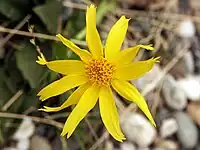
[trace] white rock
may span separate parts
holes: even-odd
[[[193,76],[189,76],[189,77],[182,79],[181,78],[178,82],[179,87],[184,91],[186,95],[190,100],[194,100],[195,101],[200,100],[200,82],[197,78]]]
[[[190,38],[194,36],[196,31],[194,24],[191,19],[186,19],[182,21],[179,25],[178,29],[178,33],[181,37],[186,38]]]
[[[164,138],[168,137],[172,135],[177,132],[178,128],[178,126],[176,120],[174,118],[170,118],[165,120],[162,122],[162,124],[160,130],[161,137]]]
[[[30,143],[29,139],[24,139],[20,140],[17,144],[17,149],[20,150],[29,150]]]
[[[140,147],[148,147],[153,141],[157,134],[155,129],[151,124],[144,116],[137,113],[129,113],[125,118],[122,124],[122,129],[127,138],[128,139],[136,143]]]
[[[27,118],[25,118],[20,125],[18,129],[15,133],[13,137],[14,139],[18,140],[22,140],[30,138],[33,134],[35,129],[35,127],[31,119]]]
[[[131,143],[129,142],[124,142],[121,144],[120,145],[121,150],[136,150],[135,146]]]

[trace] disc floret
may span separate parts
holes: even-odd
[[[113,77],[113,73],[115,69],[114,65],[111,64],[106,60],[102,58],[103,59],[94,59],[89,62],[90,63],[86,65],[85,69],[89,79],[91,82],[101,86],[107,86],[109,85],[111,80]]]

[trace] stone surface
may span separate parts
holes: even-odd
[[[167,119],[163,121],[161,126],[160,129],[160,134],[162,138],[165,138],[170,136],[177,132],[178,128],[178,126],[176,120],[174,118],[171,118]]]
[[[185,53],[184,58],[183,56],[184,64],[185,75],[190,75],[194,73],[195,68],[194,63],[194,59],[191,51],[187,51],[189,52]]]
[[[193,102],[189,104],[187,108],[187,111],[190,116],[198,125],[200,128],[200,102]]]
[[[144,116],[137,113],[129,113],[125,118],[122,124],[122,129],[128,140],[130,140],[134,142],[140,147],[147,147],[152,143],[156,136],[156,131],[155,129],[145,117],[144,119]]]
[[[185,108],[187,104],[187,99],[185,94],[183,90],[178,86],[176,81],[175,80],[172,76],[168,74],[165,78],[164,80],[162,89],[165,100],[168,106],[173,109],[177,110],[181,110]]]
[[[197,145],[198,141],[198,130],[194,123],[191,119],[186,113],[182,112],[176,112],[174,115],[175,119],[176,118],[178,126],[179,126],[179,128],[177,132],[177,136],[179,140],[183,147],[187,149],[191,149],[195,147]]]
[[[30,150],[52,150],[52,149],[49,142],[44,138],[40,136],[35,135],[35,136],[32,137],[30,144]]]
[[[144,148],[139,148],[136,150],[150,150],[150,148],[146,147]]]
[[[182,79],[181,78],[178,82],[178,84],[181,89],[183,89],[184,92],[189,99],[195,101],[200,101],[200,82],[198,78],[194,76],[189,76],[189,77]]]
[[[165,150],[179,150],[179,146],[175,141],[169,140],[161,140],[156,144],[156,148],[162,149]]]
[[[114,150],[114,147],[113,142],[109,141],[106,141],[105,146],[105,150]]]
[[[29,150],[30,144],[30,143],[29,139],[22,139],[24,140],[20,140],[17,144],[17,146],[16,146],[18,150]]]
[[[135,144],[134,146],[132,143],[128,142],[124,142],[121,144],[120,145],[121,150],[136,150]]]
[[[163,121],[167,119],[172,117],[172,116],[171,112],[167,109],[163,107],[164,108],[159,109],[157,113],[156,114],[156,124],[160,127]]]
[[[196,31],[195,26],[191,19],[187,19],[183,20],[182,22],[180,22],[177,32],[181,37],[186,38],[190,38],[194,36]]]

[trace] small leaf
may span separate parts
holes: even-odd
[[[38,6],[33,9],[34,11],[40,18],[46,26],[49,31],[54,34],[57,32],[58,22],[59,17],[61,13],[61,8],[62,6],[60,2],[56,1],[47,1],[49,2],[43,5]]]
[[[36,107],[37,108],[39,104],[40,100],[39,102],[38,97],[36,97],[37,92],[36,94],[35,90],[30,91],[32,92],[27,93],[27,94],[22,96],[20,100],[22,103],[22,105],[20,107],[20,112],[21,112],[25,111],[31,107]]]
[[[52,45],[52,52],[53,58],[63,60],[63,59],[67,59],[67,51],[68,53],[67,47],[60,42],[59,43],[57,42],[53,42]]]
[[[7,75],[6,77],[3,69],[0,69],[0,108],[12,97],[12,93],[7,86],[5,81],[7,80]]]
[[[7,17],[8,18],[13,20],[17,20],[21,19],[24,15],[22,9],[21,11],[20,7],[16,7],[18,6],[8,0],[0,0],[0,13],[1,13]]]
[[[36,58],[37,60],[36,53],[36,48],[32,45],[30,43],[26,43],[21,50],[16,51],[16,59],[18,68],[20,69],[25,79],[28,80],[29,83],[32,88],[37,88],[42,78],[45,74],[45,69],[41,66],[36,63]]]
[[[68,48],[60,42],[59,43],[57,42],[53,42],[52,45],[52,53],[54,58],[60,60],[71,59],[75,60],[73,59],[79,60],[79,57]]]

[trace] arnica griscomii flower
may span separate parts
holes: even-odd
[[[159,61],[159,57],[149,59],[145,61],[133,61],[140,48],[143,48],[149,50],[155,50],[151,45],[139,45],[125,49],[121,51],[120,50],[127,31],[129,19],[127,19],[123,16],[114,24],[109,33],[106,42],[105,47],[102,45],[100,37],[96,27],[96,8],[94,5],[90,5],[87,9],[86,18],[86,40],[89,51],[80,48],[60,34],[56,35],[62,42],[65,45],[80,57],[80,60],[63,60],[47,61],[42,53],[38,58],[37,64],[45,65],[51,70],[64,75],[62,78],[50,84],[42,89],[38,94],[43,102],[44,101],[51,97],[59,95],[73,88],[78,87],[61,106],[55,107],[49,107],[45,106],[41,110],[47,112],[56,112],[72,105],[76,105],[75,107],[69,116],[63,128],[61,135],[65,137],[66,133],[68,139],[70,137],[80,122],[95,105],[99,103],[100,114],[103,122],[108,131],[115,140],[122,142],[125,138],[120,128],[120,122],[112,90],[114,90],[127,100],[135,103],[144,113],[153,125],[156,126],[152,116],[148,108],[146,101],[140,93],[129,81],[139,78],[152,69],[155,63]]]

